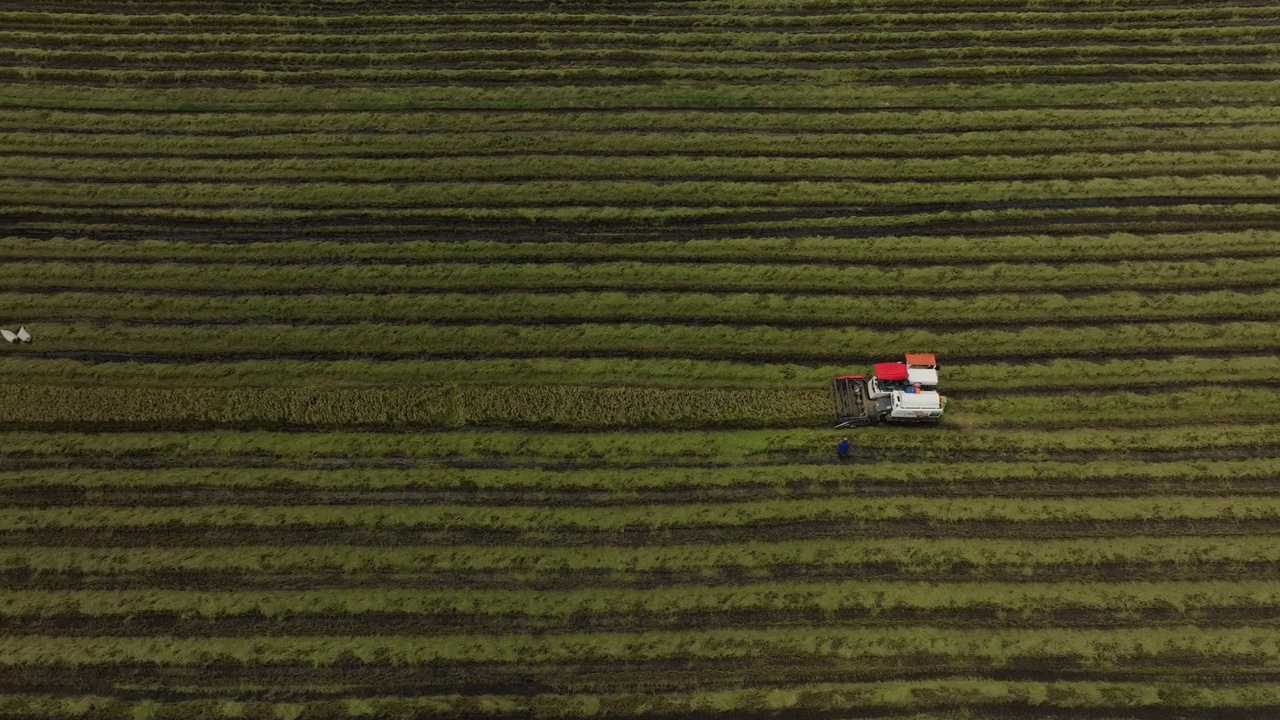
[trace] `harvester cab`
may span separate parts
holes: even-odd
[[[904,363],[880,363],[875,365],[873,378],[868,379],[861,375],[839,376],[832,381],[831,393],[838,428],[865,425],[880,422],[939,422],[947,401],[938,391],[937,364],[933,354],[909,353]]]

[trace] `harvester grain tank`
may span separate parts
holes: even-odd
[[[908,353],[904,362],[877,363],[873,369],[873,376],[869,379],[860,374],[837,377],[832,381],[831,393],[838,428],[885,422],[938,422],[942,416],[947,402],[938,390],[938,365],[934,354]]]

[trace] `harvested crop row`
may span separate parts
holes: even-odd
[[[511,662],[518,657],[522,665],[590,661],[670,659],[701,660],[784,655],[808,662],[860,660],[878,664],[908,654],[923,661],[947,663],[968,674],[1021,664],[1033,659],[1051,660],[1060,666],[1106,670],[1125,668],[1141,658],[1146,663],[1227,670],[1246,662],[1254,669],[1280,668],[1280,634],[1270,628],[1204,629],[1191,626],[1153,629],[964,631],[914,627],[854,630],[823,628],[686,632],[553,634],[541,637],[446,635],[428,638],[340,637],[178,638],[70,638],[37,636],[0,638],[0,655],[6,666],[57,665],[87,668],[120,663],[155,663],[168,666],[201,666],[213,659],[234,663],[293,663],[327,667],[354,659],[368,665],[423,665],[435,663]]]
[[[1216,201],[1148,197],[1141,200],[1115,198],[1062,202],[1049,199],[1017,205],[999,201],[956,206],[886,206],[863,208],[857,215],[841,207],[809,208],[766,206],[698,207],[687,206],[442,208],[314,208],[244,207],[198,208],[174,207],[69,207],[39,203],[5,207],[7,217],[20,219],[17,232],[51,236],[140,237],[208,243],[209,236],[203,224],[216,223],[222,227],[218,237],[229,244],[270,243],[296,237],[382,243],[464,240],[475,237],[509,240],[511,247],[528,249],[530,244],[568,237],[588,244],[619,239],[676,242],[798,235],[806,238],[833,233],[848,238],[924,233],[946,238],[961,233],[976,237],[988,234],[999,236],[1048,233],[1057,236],[1166,233],[1251,232],[1280,219],[1280,209],[1257,198],[1226,198]],[[1180,256],[1219,257],[1212,246]],[[558,239],[552,242],[563,247],[574,243]],[[475,261],[454,253],[455,260]]]
[[[376,48],[326,48],[310,51],[207,48],[183,50],[0,48],[0,66],[11,67],[145,71],[236,69],[248,72],[306,72],[368,67],[383,71],[464,68],[471,70],[521,70],[527,68],[621,68],[801,67],[809,70],[881,66],[894,69],[929,68],[944,72],[966,67],[985,67],[997,62],[1022,63],[1028,67],[1073,62],[1116,65],[1121,63],[1166,64],[1267,62],[1280,52],[1276,43],[1257,43],[1242,33],[1236,43],[1206,45],[1136,44],[1008,45],[980,44],[956,47],[908,45],[891,49],[872,49],[856,43],[845,47],[813,49],[777,47],[773,49],[681,48],[665,45],[655,48],[631,48],[575,46],[565,48],[521,47],[442,49],[418,47],[387,50]]]
[[[1280,289],[1255,292],[1151,293],[1116,292],[1096,295],[1012,294],[946,298],[749,294],[579,292],[573,293],[416,294],[412,295],[366,294],[195,296],[139,295],[132,293],[0,293],[10,316],[27,322],[100,320],[135,323],[205,323],[356,324],[372,322],[393,324],[518,322],[525,323],[602,322],[704,323],[880,327],[931,327],[919,318],[940,318],[944,328],[1052,323],[1135,323],[1195,320],[1280,320]]]
[[[1126,290],[1161,291],[1269,287],[1280,277],[1280,257],[1194,261],[1139,260],[1104,263],[1025,264],[1017,263],[976,264],[961,255],[962,264],[878,267],[859,264],[851,253],[846,264],[771,264],[624,262],[572,263],[465,263],[398,265],[291,265],[232,263],[185,264],[171,263],[126,264],[83,262],[11,262],[0,266],[0,281],[7,290],[47,291],[56,290],[163,291],[231,293],[264,293],[337,292],[346,293],[443,292],[488,293],[503,290],[548,291],[615,290],[822,293],[871,296],[927,294]]]
[[[792,82],[829,86],[845,82],[897,84],[998,83],[1027,80],[1045,84],[1110,80],[1116,76],[1137,75],[1143,79],[1193,81],[1207,76],[1223,80],[1247,81],[1270,77],[1254,63],[1181,64],[1150,62],[1117,63],[1082,64],[1013,64],[880,69],[863,68],[813,69],[726,66],[720,67],[572,67],[541,69],[334,69],[330,70],[194,69],[168,70],[53,68],[8,65],[0,68],[0,83],[11,84],[87,85],[105,87],[126,85],[143,88],[205,87],[209,88],[342,86],[348,84],[389,87],[416,85],[443,87],[460,85],[486,89],[494,85],[553,85],[609,87],[616,84],[717,83],[745,85],[761,85]]]
[[[638,492],[762,488],[804,488],[812,490],[898,484],[906,492],[919,485],[943,485],[959,492],[987,489],[996,494],[1004,484],[1041,483],[1043,496],[1054,495],[1056,483],[1095,483],[1099,486],[1126,483],[1177,483],[1222,493],[1236,484],[1264,480],[1280,473],[1280,459],[1254,458],[1245,460],[1203,461],[1195,463],[1112,460],[1073,463],[1048,461],[1024,462],[882,462],[864,465],[790,464],[711,468],[628,468],[557,470],[534,468],[362,468],[328,469],[189,467],[119,470],[75,468],[39,469],[0,472],[0,485],[11,494],[57,488],[167,491],[208,488],[377,491],[401,489],[426,490],[583,492],[597,491],[627,494]]]
[[[222,88],[132,88],[30,83],[0,83],[0,107],[58,110],[160,110],[172,113],[176,104],[186,112],[302,111],[313,114],[320,107],[330,112],[349,111],[460,109],[472,112],[488,109],[548,112],[571,110],[590,112],[613,109],[742,109],[747,110],[801,108],[808,110],[876,107],[891,109],[885,119],[896,122],[903,109],[957,112],[966,109],[1006,108],[991,118],[993,128],[1006,127],[994,119],[1012,110],[1073,105],[1075,113],[1090,107],[1092,112],[1148,106],[1139,112],[1168,115],[1169,109],[1151,110],[1153,104],[1170,108],[1199,107],[1203,113],[1228,112],[1219,109],[1224,105],[1259,106],[1259,97],[1271,97],[1280,87],[1279,80],[1251,81],[1196,80],[1146,81],[959,86],[838,84],[832,87],[787,83],[708,87],[704,85],[564,86],[543,85],[513,88],[447,87],[348,88],[318,87]]]
[[[739,12],[716,14],[649,14],[544,12],[500,13],[304,15],[266,14],[153,14],[0,12],[0,22],[10,29],[39,30],[53,25],[66,31],[121,32],[178,30],[184,32],[246,32],[314,30],[382,30],[393,26],[408,31],[491,31],[495,25],[511,32],[579,28],[590,31],[617,26],[631,31],[698,28],[740,28],[788,30],[855,27],[869,31],[946,27],[1061,28],[1081,27],[1140,28],[1167,26],[1183,27],[1212,26],[1251,20],[1266,23],[1274,18],[1267,7],[1241,5],[1235,6],[1186,8],[1155,8],[1058,12],[1025,10],[1012,11],[908,12],[834,12],[826,14],[755,14]]]
[[[597,48],[626,49],[669,48],[758,50],[808,50],[973,47],[1011,45],[1034,50],[1040,47],[1076,47],[1114,43],[1117,48],[1139,43],[1159,43],[1174,50],[1187,49],[1171,43],[1184,42],[1209,47],[1232,42],[1258,43],[1273,40],[1280,29],[1259,25],[1248,26],[1111,28],[1107,27],[1020,30],[980,29],[935,29],[911,31],[788,33],[725,31],[712,33],[681,29],[663,32],[613,32],[571,31],[535,32],[384,32],[312,33],[212,32],[200,33],[166,32],[94,33],[23,31],[0,31],[0,40],[9,48],[62,49],[68,47],[135,51],[201,51],[350,52],[354,51],[395,52],[453,49],[570,49]]]
[[[1025,539],[951,538],[840,539],[814,538],[796,541],[626,547],[485,546],[365,547],[318,545],[154,548],[0,547],[0,567],[37,573],[37,577],[64,573],[122,577],[151,572],[230,572],[262,574],[269,579],[302,572],[361,577],[362,573],[452,574],[497,572],[531,581],[561,573],[638,574],[657,578],[670,573],[694,573],[711,585],[752,573],[762,576],[777,568],[839,576],[867,567],[876,574],[923,575],[933,578],[950,574],[969,579],[999,575],[1033,581],[1051,570],[1091,577],[1114,568],[1149,569],[1174,567],[1189,572],[1198,567],[1243,569],[1280,563],[1280,550],[1270,535],[1223,537],[1121,537],[1078,539],[1041,539],[1029,544]]]
[[[413,458],[422,463],[485,460],[490,466],[563,464],[596,467],[624,467],[636,464],[705,465],[719,466],[744,462],[830,460],[832,431],[812,428],[798,429],[713,431],[643,431],[542,434],[524,431],[410,432],[397,433],[224,431],[182,432],[8,432],[0,457],[92,462],[106,468],[117,458],[141,457],[187,467],[195,460],[223,459],[250,466],[272,460],[292,467],[309,460],[342,461]],[[902,432],[902,428],[869,428],[859,431],[861,443],[899,461],[958,459],[966,452],[985,460],[1067,459],[1131,459],[1126,454],[1170,454],[1169,460],[1203,459],[1205,453],[1219,452],[1241,457],[1268,457],[1280,425],[1258,424],[1131,429],[1111,428]]]
[[[493,264],[505,262],[568,262],[643,261],[793,264],[848,261],[855,252],[876,261],[863,267],[873,271],[895,265],[1071,262],[1131,260],[1234,259],[1280,257],[1280,231],[1252,229],[1240,232],[1114,233],[1099,235],[878,235],[853,239],[819,234],[802,237],[771,237],[763,235],[696,240],[649,240],[647,235],[615,237],[609,241],[399,240],[392,242],[287,239],[249,243],[218,243],[218,235],[195,241],[155,240],[143,235],[130,239],[0,237],[0,257],[9,260],[113,261],[218,262],[239,266],[253,264],[296,264],[335,262],[352,265],[396,263],[472,263],[481,256]],[[1141,276],[1168,266],[1139,266]],[[17,289],[16,278],[6,278],[6,289]],[[72,271],[59,265],[59,278]],[[24,275],[37,266],[23,265]],[[1234,268],[1230,275],[1236,276],[1245,268]],[[1090,274],[1104,267],[1090,265]],[[1168,291],[1171,278],[1162,277]]]
[[[585,589],[566,591],[516,590],[366,590],[193,592],[157,590],[107,591],[27,591],[7,593],[0,601],[0,616],[16,624],[35,618],[81,617],[110,620],[126,616],[155,613],[221,618],[240,616],[284,617],[295,614],[348,615],[391,613],[425,616],[554,620],[565,621],[586,616],[665,616],[697,613],[804,612],[831,617],[841,614],[893,615],[920,614],[943,620],[947,615],[971,612],[1016,614],[1025,624],[1064,613],[1098,613],[1123,607],[1127,613],[1162,610],[1176,620],[1211,612],[1262,612],[1280,609],[1280,590],[1274,582],[961,583],[875,582],[860,581],[819,583],[754,583],[731,587],[684,586],[649,590]]]
[[[859,206],[989,202],[1099,199],[1120,201],[1178,198],[1184,202],[1267,198],[1280,194],[1280,180],[1262,175],[1211,175],[1191,177],[1165,176],[1130,179],[1096,178],[1085,180],[1018,180],[957,182],[755,182],[547,181],[529,182],[354,184],[319,182],[279,185],[182,182],[98,184],[0,180],[0,194],[6,194],[12,203],[97,208],[128,207],[196,208],[241,205],[286,208],[349,208],[353,209],[426,207],[459,208],[674,205],[680,207],[743,206],[774,207]]]
[[[315,157],[443,157],[558,154],[593,155],[750,155],[754,157],[925,157],[1047,154],[1068,148],[1075,152],[1084,149],[1097,153],[1140,149],[1146,151],[1214,151],[1212,157],[1223,156],[1226,149],[1253,150],[1280,145],[1280,126],[1267,124],[1229,127],[1188,126],[1171,129],[1040,130],[955,133],[838,133],[810,134],[706,133],[687,132],[679,135],[625,131],[569,134],[558,131],[529,131],[517,136],[491,132],[439,134],[275,134],[248,136],[202,135],[175,135],[162,138],[139,134],[11,132],[4,138],[27,154],[12,173],[29,175],[40,171],[51,162],[33,157],[114,156],[234,158],[241,155],[262,159]],[[195,169],[210,164],[185,163]]]
[[[210,135],[225,143],[262,137],[269,144],[273,135],[297,133],[322,141],[327,135],[371,137],[412,133],[416,143],[457,141],[458,135],[538,131],[581,133],[576,142],[589,142],[588,133],[656,133],[675,129],[687,133],[711,133],[729,143],[735,134],[756,132],[849,134],[885,132],[886,139],[908,133],[937,133],[937,143],[954,133],[985,133],[1086,132],[1135,133],[1182,132],[1233,133],[1233,126],[1270,127],[1280,121],[1280,109],[1267,105],[1195,107],[1054,108],[994,110],[988,109],[959,110],[890,107],[879,110],[756,111],[749,108],[691,108],[651,111],[586,107],[573,111],[411,110],[389,104],[381,108],[373,98],[369,109],[327,112],[306,108],[281,108],[275,111],[246,113],[227,107],[225,112],[177,111],[159,106],[143,112],[6,108],[0,111],[0,129],[40,135],[54,131],[66,139],[73,133],[145,133],[158,148],[184,137]],[[687,141],[664,133],[660,136],[670,143],[697,141],[697,135]],[[449,139],[433,139],[416,133],[449,133]],[[85,98],[82,102],[90,107],[107,98]]]
[[[923,347],[965,362],[1156,354],[1263,353],[1280,350],[1280,341],[1270,323],[1258,322],[1190,323],[1192,322],[1097,326],[1033,327],[1014,330],[974,329],[950,331],[913,329],[888,331],[864,328],[810,329],[765,326],[605,324],[535,326],[505,324],[453,326],[391,326],[364,323],[338,326],[232,326],[219,333],[203,327],[96,324],[42,324],[39,353],[105,353],[109,358],[123,351],[142,359],[164,358],[177,361],[216,357],[224,361],[239,359],[403,359],[528,358],[545,357],[549,347],[565,358],[614,357],[764,361],[790,363],[832,362],[863,363],[895,356],[905,347]],[[26,345],[5,352],[29,352]]]
[[[4,139],[29,155],[15,156],[13,173],[32,174],[51,162],[30,155],[57,157],[84,156],[200,157],[229,158],[244,156],[262,159],[332,156],[443,157],[558,154],[573,155],[749,155],[753,157],[907,157],[932,158],[959,155],[1017,155],[1048,154],[1066,149],[1096,153],[1140,150],[1153,152],[1196,151],[1256,150],[1280,145],[1280,127],[1269,123],[1238,126],[1190,125],[1173,128],[977,131],[962,133],[862,133],[855,131],[832,133],[684,132],[678,134],[625,131],[583,132],[525,131],[518,135],[495,132],[351,133],[312,134],[277,132],[261,135],[172,135],[159,139],[155,135],[52,132],[10,132]],[[186,162],[187,167],[204,167],[209,164]],[[131,165],[128,172],[140,172]]]
[[[228,527],[288,530],[318,527],[345,527],[369,531],[405,529],[427,532],[475,532],[505,534],[593,533],[601,544],[609,545],[612,533],[751,528],[765,533],[771,527],[829,523],[876,524],[904,521],[933,528],[931,532],[945,533],[948,527],[999,523],[1024,524],[1029,534],[1037,526],[1175,521],[1275,522],[1280,519],[1280,497],[1251,495],[1207,497],[1195,496],[1003,499],[970,498],[961,503],[952,499],[901,495],[888,498],[834,497],[727,503],[577,508],[501,506],[487,507],[435,504],[428,507],[363,505],[305,506],[91,507],[0,510],[0,531],[31,533],[65,528],[92,529],[163,528],[170,531]]]
[[[948,159],[860,158],[637,157],[633,156],[517,155],[506,157],[473,157],[381,159],[348,158],[244,160],[130,159],[99,160],[27,155],[11,156],[0,177],[72,182],[78,185],[107,182],[220,183],[243,185],[272,182],[385,183],[468,182],[596,179],[697,180],[742,181],[841,180],[863,182],[916,182],[1068,180],[1138,178],[1175,175],[1184,180],[1205,175],[1228,176],[1280,172],[1280,150],[1218,150],[1198,152],[1072,152],[1050,155],[962,156]]]

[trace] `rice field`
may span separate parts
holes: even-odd
[[[1253,2],[954,0],[568,0],[239,2],[48,0],[38,10],[0,9],[0,327],[30,330],[33,342],[0,344],[0,718],[876,718],[885,720],[1243,718],[1280,715],[1280,423],[1280,9]],[[829,380],[910,351],[937,352],[948,411],[940,425],[832,430]],[[834,453],[845,431],[855,445],[848,461]]]

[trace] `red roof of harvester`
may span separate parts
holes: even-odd
[[[908,371],[907,366],[903,363],[879,363],[874,366],[875,374],[878,379],[891,381],[904,380],[908,379]]]
[[[914,366],[920,366],[933,367],[937,365],[936,358],[933,353],[905,353],[906,364]]]

